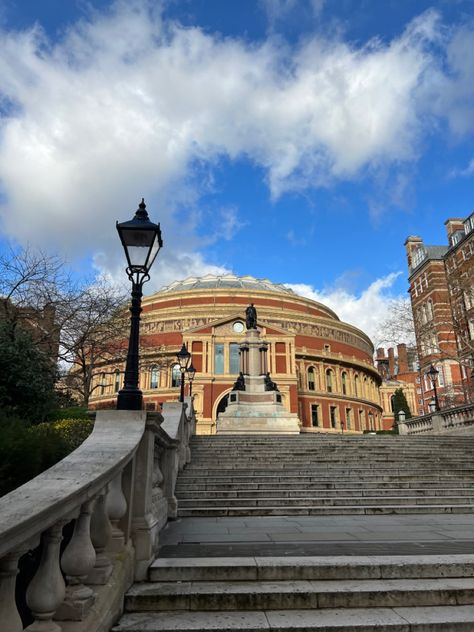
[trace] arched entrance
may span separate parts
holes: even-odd
[[[224,412],[226,410],[228,403],[229,394],[227,393],[222,397],[218,403],[216,411],[216,419],[218,418],[219,414]]]

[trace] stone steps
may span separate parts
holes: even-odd
[[[232,484],[218,484],[177,486],[176,491],[179,498],[189,497],[198,492],[210,497],[215,496],[232,497],[246,495],[250,497],[262,495],[277,496],[281,494],[294,495],[329,495],[333,494],[335,489],[342,491],[346,496],[351,494],[365,496],[378,495],[403,495],[408,491],[414,494],[420,494],[445,495],[449,494],[458,495],[472,495],[473,484],[466,482],[462,482],[455,487],[449,486],[441,486],[437,484],[427,484],[415,486],[411,483],[401,483],[396,486],[392,483],[381,483],[370,486],[349,484],[338,487],[334,482],[326,484],[309,483],[302,489],[300,484],[290,484],[280,483],[272,485],[253,483],[241,484],[237,490]]]
[[[176,488],[180,516],[245,516],[367,514],[448,513],[474,513],[474,467],[471,463],[470,455],[474,440],[457,437],[441,442],[432,437],[416,438],[375,436],[371,437],[304,435],[296,437],[257,437],[250,439],[244,435],[236,437],[194,437],[192,443],[192,462],[179,476]]]
[[[119,625],[113,628],[113,632],[225,632],[260,632],[265,631],[282,632],[286,631],[297,632],[467,632],[474,631],[474,606],[427,607],[385,609],[381,608],[359,609],[332,609],[323,611],[307,610],[293,610],[258,612],[253,611],[217,612],[180,612],[136,613],[123,616]]]
[[[440,504],[436,505],[385,505],[379,503],[369,506],[363,504],[344,506],[287,506],[249,507],[245,506],[235,507],[188,507],[179,510],[180,517],[191,517],[256,516],[297,516],[320,515],[379,515],[402,514],[453,514],[474,513],[473,505]]]
[[[282,488],[275,490],[271,488],[266,488],[255,490],[242,489],[225,490],[209,488],[200,491],[199,496],[201,500],[205,499],[225,501],[227,499],[258,499],[281,498],[301,499],[308,498],[332,498],[334,494],[334,489],[316,489],[310,488],[302,489],[288,489]],[[366,490],[362,488],[353,489],[344,487],[339,490],[339,497],[350,498],[367,498],[383,496],[388,498],[409,497],[433,497],[466,498],[466,502],[473,502],[474,496],[472,487],[463,489],[449,487],[442,489],[430,488],[426,489],[422,488],[401,489],[394,487],[382,489],[378,488]],[[180,502],[194,498],[196,490],[183,488],[183,491],[176,490],[176,496]]]
[[[281,496],[273,497],[260,496],[251,498],[246,496],[240,497],[220,497],[216,498],[199,496],[199,498],[192,497],[179,499],[179,505],[181,509],[192,507],[196,508],[207,507],[252,507],[305,506],[331,506],[338,507],[362,503],[367,506],[391,504],[410,505],[443,505],[447,503],[454,505],[472,505],[474,501],[474,496],[417,496],[413,495],[407,496],[375,496],[371,497],[353,496],[346,497],[341,493],[336,496],[323,497],[316,495]]]
[[[474,632],[474,555],[426,556],[238,557],[182,558],[170,557],[157,559],[149,570],[149,581],[132,587],[125,599],[125,613],[114,632],[224,632],[228,631],[331,632]],[[397,437],[306,434],[292,437],[246,436],[193,437],[191,448],[192,462],[177,477],[178,517],[263,516],[303,516],[474,513],[474,466],[471,462],[474,437]],[[233,547],[247,555],[262,551],[257,532],[251,548]],[[194,550],[181,543],[182,552]]]
[[[392,630],[397,632],[474,630],[474,556],[381,557],[217,558],[157,559],[150,569],[150,582],[132,586],[125,599],[125,614],[117,626],[113,628],[114,632],[162,632],[174,630],[190,631],[267,630],[291,631],[330,630],[342,632]]]

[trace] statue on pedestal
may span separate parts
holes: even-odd
[[[267,372],[264,378],[265,387],[265,391],[279,391],[279,390],[276,383],[272,381],[271,377],[269,372]]]
[[[247,307],[245,312],[246,314],[246,324],[247,330],[253,329],[257,329],[257,313],[256,308],[255,308],[253,303]]]
[[[232,388],[233,391],[244,391],[245,389],[245,383],[244,376],[242,372],[240,372],[238,377]]]

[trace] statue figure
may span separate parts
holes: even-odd
[[[240,372],[238,377],[236,381],[233,386],[233,391],[244,391],[245,389],[245,383],[244,376],[242,372]]]
[[[279,391],[279,390],[276,383],[272,381],[271,377],[269,372],[267,372],[264,378],[265,390],[266,391]]]
[[[257,313],[253,303],[247,307],[245,312],[246,314],[246,324],[247,330],[252,329],[257,329]]]

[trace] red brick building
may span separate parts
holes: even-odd
[[[269,345],[269,369],[283,396],[283,402],[288,410],[298,415],[306,432],[357,432],[381,428],[381,409],[378,389],[381,379],[373,363],[373,346],[369,338],[360,330],[340,320],[334,312],[322,304],[299,296],[285,286],[249,277],[210,275],[176,282],[143,301],[141,348],[142,365],[140,383],[147,409],[155,409],[163,401],[176,400],[179,394],[180,375],[176,362],[176,354],[184,341],[192,355],[192,362],[197,371],[193,386],[193,394],[199,421],[198,432],[214,433],[216,418],[226,405],[228,395],[239,372],[239,344],[245,337],[245,308],[253,301],[258,311],[258,326]],[[112,406],[122,380],[123,366],[109,364],[95,377],[100,386],[91,401],[93,407]]]
[[[416,236],[409,237],[405,243],[408,262],[410,286],[409,290],[413,312],[420,368],[423,379],[424,405],[426,412],[434,394],[432,383],[426,374],[432,363],[439,372],[436,383],[441,408],[472,402],[474,397],[473,370],[474,337],[474,213],[465,219],[453,218],[445,221],[448,245],[434,246],[425,245],[422,239]]]

